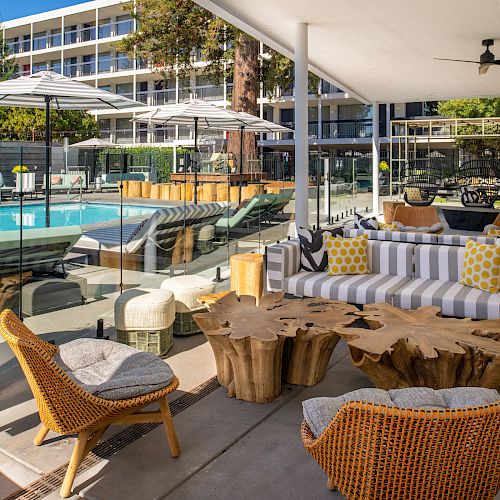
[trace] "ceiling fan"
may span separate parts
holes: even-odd
[[[490,66],[496,65],[500,65],[500,60],[496,60],[494,55],[489,49],[490,46],[494,45],[494,39],[486,39],[482,41],[482,46],[486,47],[486,49],[481,55],[479,61],[459,60],[454,59],[438,58],[433,58],[437,60],[448,61],[462,62],[478,64],[479,66],[479,74],[481,75],[486,74]]]

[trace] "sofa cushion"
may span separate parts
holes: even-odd
[[[323,237],[327,252],[328,260],[327,272],[329,276],[344,275],[359,275],[369,273],[367,249],[368,243],[368,235],[363,235],[353,238],[336,238],[324,233]]]
[[[432,305],[440,307],[442,314],[446,316],[465,317],[476,319],[500,319],[500,294],[493,294],[469,287],[456,282],[421,278],[413,278],[396,290],[393,297],[393,305],[405,309],[414,309],[418,307]]]
[[[54,360],[66,373],[72,379],[85,390],[100,398],[111,400],[127,399],[140,396],[164,388],[170,384],[174,375],[168,364],[158,357],[150,353],[140,351],[129,346],[105,340],[82,338],[60,345]]]
[[[500,227],[492,225],[490,227],[486,226],[485,229],[488,228],[486,234],[487,237],[490,238],[500,238]]]
[[[494,294],[498,293],[500,289],[500,246],[494,245],[481,244],[471,240],[469,240],[466,245],[464,260],[464,264],[461,276],[460,283]]]
[[[405,232],[424,233],[433,234],[438,233],[443,230],[443,224],[439,223],[436,223],[430,226],[423,226],[419,227],[413,226],[406,226],[396,220],[395,222],[398,231]]]
[[[437,243],[438,236],[433,234],[423,233],[415,233],[396,231],[390,231],[378,230],[380,231],[357,229],[343,228],[344,237],[353,237],[358,236],[361,234],[367,234],[370,241],[371,240],[418,243],[427,243],[432,244]]]
[[[443,245],[417,245],[415,252],[415,277],[419,278],[434,279],[444,281],[453,281],[458,282],[461,276],[463,267],[465,248]]]
[[[445,245],[458,246],[465,246],[468,240],[478,241],[479,243],[494,244],[500,245],[500,238],[489,237],[485,236],[471,236],[456,234],[451,235],[437,235],[437,243]]]
[[[306,228],[298,227],[297,232],[301,247],[300,268],[306,271],[325,271],[327,267],[328,259],[323,237],[326,233],[332,236],[338,235],[342,235],[342,228],[330,229],[322,229],[313,231]]]
[[[497,390],[478,387],[461,387],[437,390],[423,387],[410,387],[412,388],[396,389],[387,391],[379,389],[359,389],[337,397],[327,397],[313,398],[302,402],[304,418],[315,437],[320,436],[344,404],[350,401],[359,401],[403,408],[444,410],[450,408],[462,408],[482,406],[492,404],[500,400],[500,395]]]
[[[330,276],[325,272],[300,272],[283,280],[283,291],[297,296],[320,297],[333,300],[341,300],[355,304],[363,304],[381,302],[392,303],[393,295],[397,290],[410,281],[409,277],[375,274],[336,276]]]

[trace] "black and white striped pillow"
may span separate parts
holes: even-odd
[[[323,243],[323,234],[327,233],[333,236],[339,235],[342,236],[343,232],[341,228],[329,229],[324,229],[313,231],[306,228],[298,228],[297,233],[299,238],[301,249],[301,269],[307,271],[325,271],[328,263],[328,257],[326,251],[326,247]]]
[[[366,217],[362,217],[360,214],[356,213],[354,215],[354,220],[355,228],[357,229],[378,230],[379,228],[379,223],[375,216],[370,218]]]

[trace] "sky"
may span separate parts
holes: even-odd
[[[88,0],[23,0],[19,1],[7,0],[0,0],[0,21],[5,21],[46,11],[82,3]]]

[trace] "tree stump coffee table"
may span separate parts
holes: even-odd
[[[500,389],[500,321],[496,320],[473,321],[469,319],[443,318],[439,316],[440,308],[433,306],[420,307],[416,310],[403,310],[385,303],[364,306],[364,310],[354,314],[363,318],[369,328],[346,328],[342,327],[335,329],[348,343],[353,363],[368,375],[376,387],[384,389],[423,386],[437,389],[461,386],[477,386]]]
[[[275,293],[264,296],[256,307],[256,297],[238,296],[233,292],[210,305],[210,312],[197,314],[193,316],[210,343],[215,356],[219,383],[227,388],[227,396],[263,404],[276,398],[281,392],[283,349],[286,338],[293,339],[288,361],[286,380],[290,383],[313,386],[323,378],[329,358],[340,337],[335,333],[335,327],[348,325],[357,319],[353,314],[358,308],[342,302],[319,299],[295,300],[283,300],[283,293]]]

